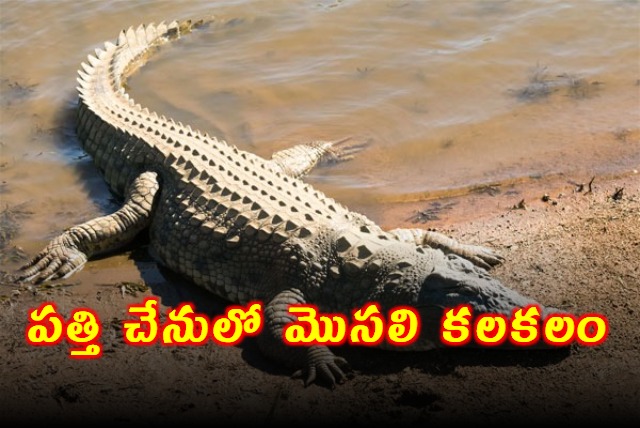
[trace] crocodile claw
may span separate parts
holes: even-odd
[[[13,279],[18,282],[30,282],[39,283],[56,279],[65,278],[80,270],[84,266],[87,261],[87,256],[82,252],[76,248],[62,245],[57,243],[51,243],[40,253],[27,264],[16,272],[13,276]]]
[[[356,154],[366,148],[371,143],[371,139],[365,140],[352,140],[352,137],[347,137],[340,140],[324,142],[327,145],[326,152],[322,160],[323,164],[332,164],[352,160]]]
[[[331,388],[335,388],[336,384],[341,384],[345,382],[347,378],[344,370],[349,370],[349,366],[347,360],[341,357],[335,356],[331,350],[324,346],[311,346],[307,353],[306,367],[295,372],[292,377],[297,378],[304,377],[304,385],[309,386],[317,380],[328,382]]]
[[[504,262],[505,258],[490,249],[482,246],[470,245],[464,245],[464,252],[462,256],[478,266],[488,270],[489,269]]]

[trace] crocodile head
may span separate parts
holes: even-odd
[[[514,312],[520,309],[524,312],[534,304],[539,313],[538,324],[549,315],[561,311],[551,307],[547,307],[505,286],[485,270],[456,255],[446,255],[438,250],[425,249],[424,253],[413,251],[412,258],[405,251],[402,260],[387,260],[386,264],[394,266],[395,270],[383,272],[383,277],[378,279],[380,284],[373,300],[379,302],[384,311],[388,311],[394,307],[407,305],[416,309],[420,316],[421,327],[419,338],[410,345],[401,348],[405,350],[424,350],[444,346],[440,336],[443,319],[446,312],[452,309],[456,312],[462,307],[468,308],[471,315],[470,323],[471,339],[465,346],[476,346],[473,336],[473,326],[477,317],[486,314],[496,314],[505,316],[508,330]],[[515,346],[507,339],[499,348],[512,348],[532,349],[549,347],[540,338],[534,345],[524,346]],[[404,253],[398,248],[393,248],[385,256]],[[387,348],[388,343],[381,346]],[[401,349],[393,346],[396,351]]]

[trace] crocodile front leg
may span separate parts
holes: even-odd
[[[350,142],[351,138],[348,137],[341,140],[335,141],[317,141],[305,144],[298,145],[277,152],[272,155],[272,159],[268,162],[271,166],[272,170],[280,172],[294,178],[299,178],[305,176],[316,166],[323,163],[335,163],[349,160],[353,158],[355,154],[363,149],[368,143]]]
[[[344,371],[349,365],[344,358],[336,356],[328,347],[318,345],[308,346],[294,346],[286,345],[283,340],[283,328],[288,323],[296,321],[296,317],[288,312],[289,304],[304,304],[305,300],[302,292],[297,289],[288,289],[280,292],[264,306],[264,328],[256,340],[262,353],[266,356],[278,362],[298,370],[293,376],[303,376],[305,386],[311,384],[318,378],[329,383],[333,387],[338,383],[342,383],[346,378]]]
[[[488,269],[503,262],[504,258],[487,247],[459,243],[459,242],[447,236],[440,233],[421,229],[403,229],[399,228],[388,231],[392,234],[399,240],[442,250],[446,254],[456,254],[472,262],[476,265],[483,268]]]
[[[96,218],[82,224],[70,228],[50,242],[43,251],[17,272],[15,279],[19,281],[27,281],[40,282],[55,279],[68,277],[82,268],[88,259],[97,254],[112,251],[121,247],[131,241],[138,233],[149,225],[152,213],[154,200],[159,188],[156,172],[145,172],[135,179],[129,187],[126,199],[122,208],[110,215]]]

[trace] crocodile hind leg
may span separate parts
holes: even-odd
[[[326,346],[321,345],[303,346],[293,346],[285,344],[283,340],[283,329],[285,324],[296,321],[297,317],[288,312],[290,304],[304,304],[305,300],[301,291],[297,289],[285,289],[274,296],[264,307],[264,327],[257,339],[258,346],[264,355],[278,362],[298,370],[293,376],[303,376],[305,385],[309,385],[318,379],[327,382],[333,387],[338,383],[342,383],[346,378],[344,371],[349,365],[343,357],[338,357]]]
[[[355,154],[363,149],[368,143],[356,142],[352,142],[350,136],[344,139],[335,141],[317,141],[305,144],[297,145],[274,153],[270,161],[271,169],[295,178],[299,178],[308,174],[313,168],[319,164],[328,164],[351,160]]]
[[[422,229],[400,229],[393,229],[388,232],[392,234],[399,240],[442,250],[446,254],[456,254],[470,261],[476,265],[483,268],[488,269],[503,262],[504,258],[488,248],[482,246],[463,244],[443,234]]]
[[[70,228],[50,242],[43,251],[17,272],[15,279],[19,281],[29,281],[38,282],[67,277],[81,269],[89,258],[95,255],[115,250],[130,242],[141,231],[149,225],[153,208],[153,203],[159,188],[156,172],[145,172],[136,178],[129,187],[124,205],[113,214],[96,218],[84,223]]]

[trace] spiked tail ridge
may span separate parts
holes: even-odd
[[[97,89],[110,90],[125,96],[124,88],[127,78],[144,65],[157,48],[181,37],[213,21],[212,17],[193,22],[189,20],[181,21],[174,21],[168,24],[163,22],[156,24],[152,23],[129,28],[120,32],[115,44],[111,42],[106,42],[104,48],[95,50],[95,54],[90,54],[85,62],[81,63],[81,68],[78,73],[78,90],[82,100],[89,103],[93,101],[92,95]],[[99,95],[104,96],[103,91]],[[128,103],[129,97],[126,97]]]
[[[208,145],[225,144],[217,140],[149,110],[136,103],[126,90],[126,79],[144,65],[159,47],[183,36],[211,22],[213,17],[193,22],[189,20],[165,23],[141,25],[121,31],[115,43],[106,42],[103,48],[96,49],[94,54],[89,55],[78,71],[79,106],[76,132],[83,147],[91,156],[114,193],[122,195],[131,179],[141,172],[165,162],[173,148],[171,136],[182,135],[198,138]],[[126,152],[132,154],[145,154],[131,157],[132,161],[127,161],[117,153]]]

